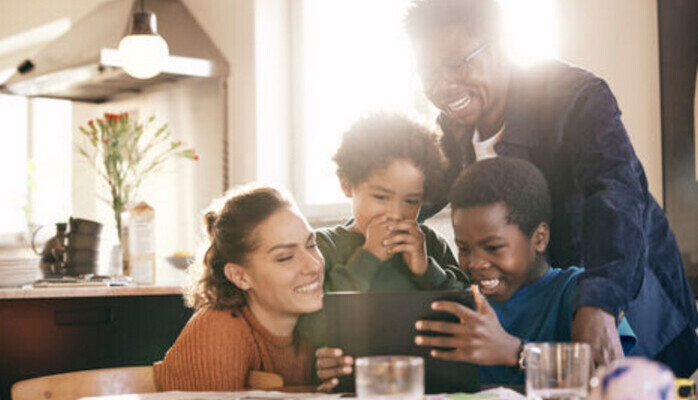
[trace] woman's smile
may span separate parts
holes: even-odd
[[[316,277],[312,282],[298,286],[293,289],[295,294],[308,294],[313,295],[318,293],[322,294],[322,288],[320,278]]]

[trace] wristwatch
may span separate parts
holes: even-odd
[[[518,350],[517,357],[517,365],[519,369],[519,370],[523,371],[526,369],[525,356],[524,350],[526,342],[525,340],[521,339],[521,343]]]

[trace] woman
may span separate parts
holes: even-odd
[[[162,361],[154,365],[155,378],[160,390],[219,391],[233,391],[249,388],[250,371],[260,371],[281,375],[284,386],[301,386],[311,384],[312,348],[298,339],[295,330],[299,315],[322,309],[324,261],[317,248],[315,234],[290,199],[269,186],[236,191],[224,199],[224,205],[207,212],[205,221],[210,243],[186,300],[196,311]]]

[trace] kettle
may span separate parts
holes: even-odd
[[[66,276],[94,274],[97,268],[98,252],[102,224],[94,221],[70,217],[68,224],[64,223],[56,223],[56,235],[48,240],[40,253],[36,250],[35,241],[36,234],[43,226],[34,231],[31,243],[33,251],[42,257],[39,266],[44,278],[58,278]],[[70,230],[66,232],[69,224]]]
[[[35,239],[36,235],[42,227],[35,230],[31,241],[32,248],[36,254],[41,256],[40,260],[39,267],[44,277],[48,278],[65,275],[66,273],[66,262],[67,236],[66,231],[67,227],[67,223],[56,223],[56,235],[50,238],[45,244],[43,249],[40,254],[36,249],[35,244]]]

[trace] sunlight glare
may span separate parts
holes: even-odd
[[[358,118],[376,110],[390,110],[415,115],[415,100],[420,95],[420,84],[414,68],[411,50],[403,25],[404,11],[410,2],[402,0],[356,0],[349,2],[341,0],[325,0],[308,3],[313,5],[305,8],[304,23],[306,102],[305,110],[306,153],[305,182],[309,182],[304,193],[307,202],[317,204],[338,202],[345,200],[334,172],[336,168],[331,159],[341,140],[341,133]]]
[[[514,62],[522,66],[528,66],[543,60],[556,57],[558,46],[558,36],[555,0],[500,0],[504,14],[504,22],[505,36],[510,56]]]

